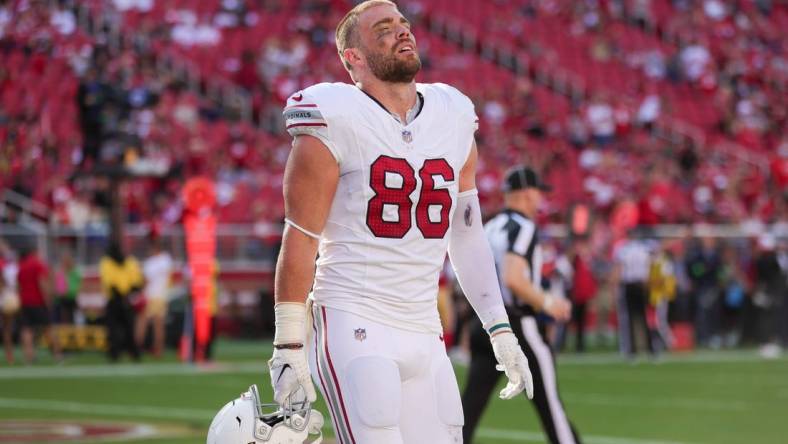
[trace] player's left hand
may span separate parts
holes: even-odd
[[[525,389],[528,399],[533,399],[533,379],[529,367],[528,360],[520,346],[515,335],[511,332],[507,332],[494,335],[491,339],[492,346],[498,364],[495,369],[504,372],[508,379],[507,385],[499,394],[500,399],[511,399]]]
[[[296,394],[300,388],[303,388],[306,400],[311,403],[316,401],[316,392],[310,376],[310,372],[305,350],[301,349],[294,350],[284,349],[281,350],[275,349],[272,357],[268,363],[275,402],[280,405],[284,405],[287,399]]]

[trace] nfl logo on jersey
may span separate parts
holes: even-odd
[[[407,130],[403,130],[402,132],[402,136],[403,140],[407,143],[411,143],[413,139],[413,136],[411,132]]]
[[[362,328],[358,328],[354,330],[354,335],[356,340],[360,341],[364,341],[366,338],[366,333],[365,329]]]

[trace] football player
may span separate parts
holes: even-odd
[[[527,360],[513,333],[503,304],[492,255],[484,234],[474,176],[478,154],[473,136],[479,124],[471,100],[447,84],[418,84],[414,79],[421,66],[417,43],[408,21],[389,0],[371,0],[354,7],[337,25],[336,40],[339,56],[354,83],[320,83],[291,95],[284,110],[287,130],[294,138],[284,177],[286,227],[275,276],[275,349],[269,364],[275,401],[281,403],[302,386],[309,402],[316,397],[310,374],[326,399],[338,441],[343,444],[448,444],[462,441],[463,414],[457,382],[443,344],[436,302],[439,274],[447,252],[463,289],[489,335],[500,368],[509,379],[499,396],[508,400],[525,389],[531,397],[532,383]]]

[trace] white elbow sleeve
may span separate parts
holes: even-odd
[[[493,255],[484,231],[477,190],[473,189],[462,193],[458,196],[457,207],[452,220],[451,231],[449,243],[449,256],[461,287],[472,307],[488,332],[494,327],[500,328],[500,324],[505,322],[508,327],[508,318],[503,303]]]

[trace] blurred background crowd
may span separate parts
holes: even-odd
[[[772,0],[502,0],[463,2],[448,0],[405,0],[398,2],[411,20],[424,66],[419,81],[451,83],[473,98],[481,126],[477,135],[481,156],[478,184],[485,215],[492,215],[502,204],[499,182],[506,168],[518,162],[534,166],[554,188],[539,216],[554,258],[543,271],[558,291],[589,309],[575,315],[585,321],[576,332],[598,324],[604,336],[616,322],[617,285],[613,275],[618,249],[634,226],[642,227],[638,240],[651,259],[647,274],[654,310],[650,320],[657,339],[673,347],[690,347],[686,338],[659,333],[660,303],[670,325],[687,325],[698,346],[734,346],[744,341],[772,345],[787,340],[788,134],[788,50],[788,4]],[[275,257],[283,214],[281,180],[290,144],[280,113],[287,96],[316,82],[349,80],[337,58],[332,29],[352,2],[348,0],[0,0],[0,223],[6,240],[2,260],[6,288],[21,288],[13,270],[23,268],[27,251],[39,250],[52,295],[101,294],[99,260],[106,255],[112,222],[125,227],[124,249],[144,260],[154,242],[182,263],[183,184],[189,177],[208,176],[215,180],[222,275],[234,281],[217,293],[219,331],[240,334],[233,319],[246,307],[270,303],[270,267]],[[78,267],[85,267],[86,287],[74,284]],[[104,304],[85,296],[80,304],[88,308]],[[265,332],[264,316],[247,324]],[[185,275],[173,267],[177,283]],[[261,281],[250,286],[247,274]],[[567,335],[557,328],[556,342]]]

